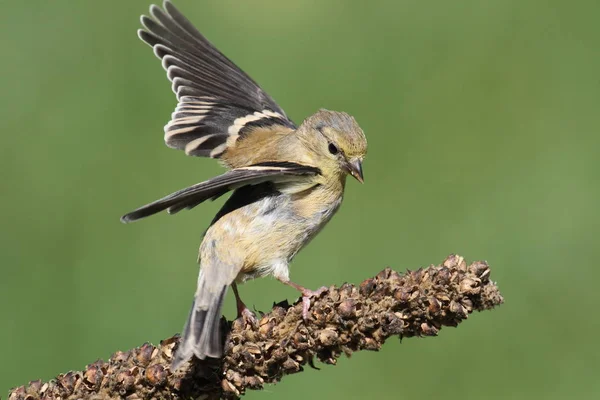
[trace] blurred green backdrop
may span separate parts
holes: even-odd
[[[334,0],[192,1],[175,2],[208,38],[259,82],[297,123],[321,107],[353,113],[368,135],[370,150],[365,165],[366,185],[349,182],[344,207],[323,233],[293,262],[292,278],[308,287],[361,281],[389,265],[400,270],[439,262],[454,251],[471,261],[486,258],[507,302],[497,310],[473,316],[458,329],[444,329],[438,338],[389,342],[380,353],[361,353],[337,365],[292,376],[260,393],[249,393],[248,399],[360,398],[531,399],[588,399],[600,395],[597,280],[600,180],[600,4],[596,1],[352,1]],[[149,340],[155,342],[181,330],[197,280],[196,252],[202,233],[223,200],[171,217],[162,215],[125,227],[118,216],[160,196],[217,174],[221,169],[213,160],[189,158],[162,145],[162,130],[176,102],[157,59],[136,37],[139,14],[147,12],[150,1],[2,1],[0,36],[2,45],[0,118],[4,140],[0,147],[1,193],[0,353],[3,359],[0,394],[31,379],[47,378]],[[297,293],[269,278],[242,286],[245,301],[263,311],[282,298],[296,299]],[[228,297],[225,314],[234,317],[234,302]]]

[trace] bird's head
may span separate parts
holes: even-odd
[[[319,165],[329,169],[343,172],[351,175],[360,182],[364,182],[362,167],[362,163],[367,151],[367,143],[365,135],[353,117],[346,113],[322,109],[301,123],[298,131],[304,133],[307,143],[318,157]]]

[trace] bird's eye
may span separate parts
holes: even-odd
[[[334,155],[338,154],[339,153],[339,149],[333,143],[329,143],[328,149],[331,154]]]

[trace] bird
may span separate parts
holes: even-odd
[[[290,280],[289,265],[295,255],[319,233],[340,207],[348,174],[363,184],[364,180],[362,165],[367,151],[367,141],[364,133],[354,118],[347,113],[321,109],[297,126],[283,110],[258,84],[208,41],[200,32],[170,1],[165,0],[162,8],[156,5],[150,6],[150,16],[141,15],[142,29],[137,30],[139,38],[151,47],[162,63],[177,99],[177,105],[164,129],[164,140],[168,147],[184,151],[186,155],[217,159],[228,170],[222,174],[173,193],[141,207],[121,217],[122,222],[129,223],[166,210],[170,214],[191,209],[208,200],[213,200],[232,192],[205,232],[198,253],[199,273],[193,303],[172,360],[171,369],[176,370],[195,356],[199,359],[222,357],[224,349],[220,323],[222,305],[229,286],[235,294],[238,315],[250,323],[257,321],[240,297],[237,285],[254,278],[270,276],[299,291],[302,297],[302,316],[306,321],[310,316],[310,300],[328,289],[310,290]]]

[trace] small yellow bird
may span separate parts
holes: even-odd
[[[368,149],[365,135],[353,117],[345,113],[321,110],[306,119],[297,127],[277,104],[247,75],[213,46],[168,0],[162,8],[150,6],[150,17],[140,17],[144,28],[138,31],[139,37],[153,48],[155,55],[161,59],[179,103],[164,129],[166,146],[185,151],[186,155],[216,158],[231,170],[221,175],[176,192],[121,217],[122,222],[131,222],[165,210],[172,214],[192,208],[209,199],[213,200],[228,192],[233,191],[206,231],[199,250],[200,269],[194,301],[172,364],[173,371],[194,355],[200,359],[222,356],[223,348],[219,323],[222,304],[228,287],[232,286],[237,301],[238,315],[253,321],[253,315],[240,299],[236,284],[254,278],[270,275],[301,292],[303,300],[303,317],[307,319],[311,298],[324,290],[311,291],[289,280],[289,262],[324,226],[340,207],[348,173],[363,183],[362,162]]]

